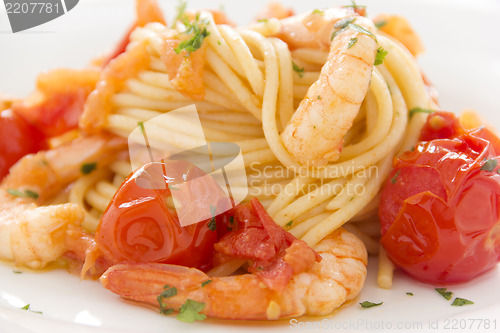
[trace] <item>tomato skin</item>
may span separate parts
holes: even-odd
[[[22,118],[8,110],[0,111],[0,181],[8,174],[10,167],[16,163],[21,157],[30,153],[35,153],[46,147],[46,143],[41,133]]]
[[[476,276],[496,266],[500,258],[500,176],[497,171],[500,164],[498,153],[498,138],[488,130],[479,129],[447,139],[439,139],[423,142],[412,152],[406,152],[395,161],[394,168],[382,192],[379,213],[382,231],[381,243],[386,250],[391,260],[410,275],[422,281],[432,283],[449,283],[469,281]],[[489,158],[499,162],[493,171],[481,169]],[[431,137],[436,134],[428,133]]]
[[[151,164],[147,164],[132,174],[124,183],[115,195],[104,214],[96,232],[96,241],[105,258],[114,263],[123,262],[147,262],[166,263],[198,268],[204,270],[210,267],[214,244],[218,238],[218,232],[208,229],[208,220],[182,227],[175,212],[166,206],[165,201],[170,195],[170,189],[152,189],[139,186],[138,177],[155,173],[151,171]],[[195,169],[195,175],[187,173],[187,180],[198,175]],[[172,182],[171,178],[164,176],[165,184]]]

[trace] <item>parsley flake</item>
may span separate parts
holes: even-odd
[[[487,159],[483,165],[480,170],[483,171],[494,171],[497,165],[497,160],[495,159]]]
[[[11,271],[15,274],[21,274],[24,272],[20,271]]]
[[[422,108],[420,107],[414,107],[416,108],[412,108],[409,112],[409,117],[411,118],[414,114],[419,113],[427,113],[429,114],[434,112],[434,110]]]
[[[29,304],[25,305],[26,306],[19,308],[22,310],[28,311],[39,314],[43,314],[42,313],[41,311],[35,311],[31,309],[30,304]]]
[[[187,1],[183,1],[181,0],[178,5],[177,8],[177,13],[175,19],[174,19],[172,24],[172,28],[174,27],[176,22],[182,19],[185,15],[185,10],[187,5]]]
[[[158,295],[157,299],[160,306],[160,313],[166,315],[171,314],[174,310],[170,308],[165,308],[167,307],[163,304],[163,300],[174,296],[177,295],[177,290],[175,287],[171,287],[167,285],[164,286],[164,291],[159,295]]]
[[[459,297],[455,298],[452,304],[450,305],[455,306],[461,306],[469,304],[474,304],[474,302],[463,298],[457,298]]]
[[[300,78],[302,78],[304,74],[305,69],[302,67],[301,69],[293,60],[292,63],[292,67],[294,71],[298,74]]]
[[[267,23],[268,21],[268,19],[267,19],[263,18],[265,19],[260,19],[256,22],[263,23]]]
[[[208,226],[209,230],[214,231],[216,230],[216,218],[215,220],[216,214],[216,207],[212,205],[210,207],[212,217],[207,226]]]
[[[435,290],[447,300],[450,300],[452,298],[453,292],[449,291],[447,291],[447,288],[435,288]]]
[[[393,184],[396,184],[397,182],[397,177],[399,176],[400,172],[400,170],[398,170],[395,175],[391,178],[390,182]]]
[[[144,135],[145,131],[144,122],[142,121],[138,121],[137,124],[138,125],[140,129],[142,134]]]
[[[179,313],[176,318],[182,322],[191,323],[197,320],[202,320],[206,319],[206,315],[199,313],[205,308],[205,303],[198,302],[190,299],[187,299],[180,309]]]
[[[317,98],[319,100],[323,99],[322,98],[321,95],[318,95]]]
[[[413,296],[415,295],[411,292],[406,292],[406,295]]]
[[[313,14],[323,15],[324,13],[324,11],[319,9],[315,9],[312,11],[312,15]]]
[[[25,190],[24,192],[16,189],[8,189],[7,192],[8,193],[13,196],[24,198],[31,198],[36,200],[39,196],[38,193],[35,192],[30,190]]]
[[[87,175],[89,174],[97,168],[97,163],[95,162],[91,163],[86,163],[82,164],[80,170],[83,175]]]
[[[293,220],[289,221],[286,225],[285,223],[285,226],[288,227],[292,226],[293,222]]]
[[[378,303],[368,302],[370,301],[365,301],[361,303],[358,304],[360,304],[362,308],[369,308],[381,305],[384,303],[382,302]]]
[[[174,50],[178,55],[183,51],[187,52],[187,56],[189,56],[191,52],[195,52],[197,50],[201,47],[204,40],[210,33],[207,29],[208,22],[204,20],[202,21],[199,20],[198,14],[193,22],[184,22],[187,29],[183,32],[186,34],[191,35],[191,37],[185,40],[180,42],[179,44]]]
[[[356,38],[351,38],[350,40],[347,48],[349,49],[359,40]]]
[[[211,280],[207,280],[203,282],[202,281],[201,287],[204,287],[213,281]]]
[[[383,20],[379,20],[381,21],[375,22],[375,27],[379,29],[383,27],[387,24],[387,21]]]
[[[354,22],[355,20],[355,18],[351,18],[353,17],[349,18],[345,18],[336,22],[334,25],[334,28],[339,29],[343,29],[347,27],[348,25],[349,24]]]
[[[388,53],[388,51],[386,51],[381,47],[380,46],[377,50],[377,51],[374,64],[376,66],[381,64],[384,62],[385,58]]]

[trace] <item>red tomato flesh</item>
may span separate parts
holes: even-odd
[[[0,181],[8,174],[10,167],[16,163],[21,157],[30,153],[35,153],[46,146],[46,143],[41,133],[22,118],[13,113],[9,110],[0,111]]]
[[[422,136],[429,138],[442,137],[418,145],[414,151],[405,153],[395,161],[394,168],[382,192],[379,213],[382,231],[381,243],[394,263],[416,279],[431,283],[450,283],[467,281],[492,268],[500,261],[500,187],[498,139],[490,130],[480,129],[462,134],[454,121],[448,121],[449,126],[446,130],[439,126],[436,134],[429,130],[430,126],[427,122]],[[452,137],[442,139],[443,133],[451,133]],[[450,114],[442,119],[451,119]]]
[[[188,162],[175,161],[176,166],[168,165],[169,170],[175,169],[182,170],[178,175],[163,176],[160,163],[148,164],[133,173],[124,183],[115,195],[104,214],[96,232],[96,241],[105,258],[114,263],[123,262],[152,262],[173,264],[197,268],[205,270],[210,267],[213,253],[213,246],[218,238],[218,233],[209,229],[207,220],[186,226],[181,226],[175,211],[166,205],[166,201],[171,194],[168,185],[197,178],[205,174],[195,166],[181,165]],[[158,174],[162,175],[164,190],[159,186],[148,186],[140,181],[149,180],[158,181]]]

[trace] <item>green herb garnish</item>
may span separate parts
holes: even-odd
[[[166,315],[171,314],[174,310],[170,308],[166,308],[163,302],[164,299],[172,297],[176,295],[177,295],[177,290],[175,287],[171,287],[167,285],[164,286],[164,291],[159,295],[158,295],[157,299],[160,306],[160,313]]]
[[[39,314],[43,314],[42,313],[41,311],[37,311],[31,310],[30,304],[29,304],[25,305],[26,306],[19,308],[22,310],[28,311]]]
[[[195,52],[197,50],[201,47],[204,40],[210,33],[207,29],[208,22],[204,20],[200,22],[199,15],[197,15],[193,22],[187,22],[187,19],[184,23],[187,29],[184,32],[184,33],[192,36],[188,39],[180,42],[178,46],[174,50],[178,55],[183,51],[187,51],[187,56],[189,56],[191,52]]]
[[[30,190],[26,190],[23,192],[19,190],[15,189],[8,189],[7,191],[10,195],[23,198],[27,198],[38,199],[39,195],[35,192]]]
[[[356,19],[352,17],[350,18],[345,18],[341,20],[340,20],[334,24],[334,28],[338,29],[342,29],[346,28],[349,24],[354,22],[355,20]]]
[[[319,94],[317,97],[318,100],[321,100],[322,98]]]
[[[412,108],[409,112],[409,117],[411,118],[414,114],[419,113],[427,113],[429,114],[434,112],[434,110],[422,108],[420,107],[414,107],[416,108]]]
[[[369,308],[381,305],[382,304],[384,303],[382,302],[378,303],[368,302],[370,301],[365,301],[361,303],[359,303],[362,307],[363,308]]]
[[[455,306],[461,306],[469,304],[474,304],[474,302],[463,298],[457,298],[459,297],[455,298],[452,304],[450,305]]]
[[[138,125],[140,129],[142,134],[144,135],[145,131],[144,122],[142,121],[138,121],[137,124]]]
[[[349,49],[359,40],[356,38],[351,38],[348,45],[348,49]]]
[[[374,38],[376,41],[376,38],[374,34],[362,27],[357,24],[353,23],[349,23],[348,26],[350,28],[360,33],[362,33],[369,36]]]
[[[312,11],[312,15],[313,14],[323,15],[324,13],[324,11],[319,9],[315,9]]]
[[[374,64],[376,66],[381,64],[384,62],[385,58],[388,53],[388,51],[386,51],[381,47],[380,46],[377,50],[377,51]]]
[[[382,21],[375,22],[375,27],[379,29],[386,25],[387,23],[388,22],[384,20],[380,20]]]
[[[213,281],[211,280],[207,280],[203,282],[202,282],[201,286],[204,287]]]
[[[177,13],[175,18],[172,23],[172,26],[170,27],[174,28],[177,21],[181,20],[185,15],[185,10],[187,5],[187,1],[183,1],[181,0],[178,5],[177,8]]]
[[[15,274],[21,274],[24,272],[20,271],[11,271]]]
[[[216,212],[216,207],[212,205],[210,207],[212,217],[207,226],[208,226],[209,230],[214,231],[216,230],[216,218],[215,220]]]
[[[82,164],[80,170],[83,175],[87,175],[89,174],[97,168],[97,163],[95,162],[91,163],[86,163]]]
[[[392,184],[396,184],[397,180],[398,175],[399,177],[400,171],[401,170],[398,170],[395,175],[391,178],[391,182]]]
[[[406,292],[406,295],[413,296],[415,295],[411,292]]]
[[[293,60],[292,63],[292,67],[294,71],[298,74],[300,78],[302,78],[304,74],[305,69],[302,67],[303,68],[298,67],[298,66]]]
[[[190,299],[187,299],[180,309],[179,313],[176,318],[182,322],[191,323],[197,320],[202,320],[207,319],[205,315],[199,313],[205,308],[205,303],[198,302]]]
[[[268,21],[268,19],[267,19],[263,18],[265,19],[260,19],[256,22],[263,23],[267,23]]]
[[[447,288],[435,288],[436,291],[446,299],[449,300],[452,298],[453,292],[449,291],[447,291]]]
[[[497,160],[495,159],[487,159],[483,165],[480,170],[483,171],[494,171],[497,165]]]
[[[289,221],[286,225],[285,223],[285,226],[288,227],[292,226],[293,222],[293,220]]]

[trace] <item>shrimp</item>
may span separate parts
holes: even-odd
[[[113,266],[106,271],[100,279],[104,287],[127,299],[158,305],[158,297],[164,290],[165,285],[176,288],[178,293],[173,297],[163,298],[161,307],[179,309],[188,299],[206,304],[201,313],[214,318],[229,319],[268,320],[305,315],[324,315],[329,314],[346,302],[356,297],[361,290],[366,276],[367,252],[362,242],[352,234],[341,228],[328,236],[315,246],[314,250],[321,255],[322,260],[313,264],[311,269],[294,275],[281,293],[266,286],[256,274],[249,274],[221,277],[211,277],[196,269],[180,266],[164,264],[121,264]],[[303,261],[300,251],[292,251],[293,258],[298,262]]]
[[[18,265],[24,265],[34,269],[40,269],[61,256],[65,250],[65,233],[68,225],[79,225],[84,219],[83,209],[77,205],[69,203],[43,206],[56,194],[64,189],[81,175],[81,168],[83,164],[97,162],[99,167],[105,165],[111,161],[115,152],[126,147],[126,143],[124,139],[107,136],[94,136],[77,139],[67,145],[32,155],[27,155],[11,168],[9,175],[4,179],[0,186],[0,259],[13,261]]]
[[[332,32],[336,30],[334,38],[331,42],[329,54],[318,79],[309,89],[306,96],[302,101],[281,135],[284,146],[295,159],[300,163],[307,166],[324,166],[330,161],[337,160],[341,152],[344,136],[351,126],[357,114],[368,89],[377,49],[377,43],[374,33],[375,29],[372,21],[351,11],[336,8],[317,13],[313,12],[304,16],[296,16],[282,20],[282,27],[280,33],[276,36],[287,42],[290,48],[306,47],[313,48],[323,48],[330,43]]]

